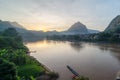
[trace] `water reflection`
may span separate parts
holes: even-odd
[[[96,46],[101,50],[104,51],[110,51],[111,55],[114,55],[112,56],[116,57],[116,60],[117,58],[120,62],[120,44],[113,44],[105,43],[107,44],[101,43],[103,44],[97,43],[93,45]]]
[[[120,45],[118,44],[97,44],[101,50],[104,50],[109,51],[109,50],[114,53],[120,53]]]
[[[70,42],[71,47],[77,51],[79,52],[84,46],[83,46],[81,42]]]

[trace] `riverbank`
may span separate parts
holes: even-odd
[[[33,56],[27,55],[28,56],[30,60],[30,64],[23,65],[18,67],[18,75],[22,76],[20,77],[25,76],[26,77],[30,77],[31,74],[35,80],[45,80],[47,76],[48,80],[52,80],[52,79],[56,80],[59,76],[58,73],[56,73],[50,70],[48,67],[41,63],[36,60]]]

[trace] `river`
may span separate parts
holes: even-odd
[[[45,65],[52,70],[59,73],[60,77],[59,80],[71,80],[72,74],[66,67],[66,65],[68,65],[72,67],[74,69],[81,75],[88,77],[89,77],[90,80],[115,80],[116,74],[120,69],[120,45],[116,44],[101,43],[97,43],[81,42],[77,42],[59,41],[54,41],[42,40],[44,41],[33,42],[27,43],[26,46],[32,51],[36,51],[36,53],[31,53],[30,55],[34,57],[39,61]]]

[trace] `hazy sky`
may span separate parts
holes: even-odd
[[[50,30],[65,30],[69,28],[72,24],[78,21],[79,21],[84,24],[89,28],[91,29],[104,30],[112,19],[118,15],[120,15],[120,0],[0,0],[0,19],[2,20],[15,21],[19,23],[24,26],[28,29],[39,30],[45,30],[43,31]]]

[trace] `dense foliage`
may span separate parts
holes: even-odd
[[[28,51],[28,50],[24,45],[21,37],[17,31],[13,28],[7,28],[9,29],[4,30],[6,31],[0,32],[0,80],[24,80],[28,79],[26,80],[31,80],[35,77],[39,76],[40,73],[45,71],[44,70],[44,69],[39,62],[32,57],[26,54]]]
[[[120,40],[120,28],[117,29],[113,32],[105,32],[99,33],[97,40],[99,41],[112,42],[116,42],[114,43],[118,42],[119,44]]]
[[[16,80],[17,78],[16,66],[14,64],[3,59],[0,59],[0,80]]]

